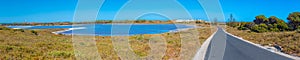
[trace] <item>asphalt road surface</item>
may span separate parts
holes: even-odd
[[[270,51],[266,50],[254,45],[247,42],[241,40],[237,38],[227,34],[223,31],[223,29],[219,27],[218,30],[212,39],[210,43],[206,52],[206,54],[204,58],[206,60],[293,60],[293,59],[277,54]]]

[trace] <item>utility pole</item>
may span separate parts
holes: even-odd
[[[229,20],[228,24],[229,26],[233,26],[237,25],[234,17],[233,18],[233,14],[230,14],[230,16],[228,20]]]

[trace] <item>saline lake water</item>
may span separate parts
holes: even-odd
[[[70,34],[79,35],[88,35],[105,36],[128,36],[132,35],[147,34],[159,34],[169,32],[175,32],[186,29],[190,28],[194,28],[196,27],[191,25],[177,24],[85,24],[81,25],[78,25],[74,26],[70,25],[58,26],[6,26],[10,28],[21,29],[60,29],[65,28],[63,29],[68,29],[68,30],[53,32],[57,34],[72,35]]]

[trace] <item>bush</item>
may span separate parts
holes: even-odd
[[[256,24],[252,23],[248,23],[243,26],[247,28],[248,28],[248,29],[254,26]]]
[[[38,35],[38,33],[36,31],[32,30],[31,29],[31,33],[36,34],[34,35]]]
[[[288,30],[288,28],[289,28],[287,24],[283,22],[276,24],[277,25],[276,28],[280,29],[282,31]]]
[[[228,23],[227,25],[233,27],[238,27],[238,23],[236,23],[230,22],[232,23]]]
[[[297,31],[299,34],[300,32],[300,26],[298,26]]]
[[[265,24],[259,24],[259,27],[266,28],[267,28],[269,27]]]
[[[10,30],[10,28],[0,26],[0,30]]]
[[[257,16],[256,16],[254,21],[252,21],[256,24],[260,24],[269,22],[269,19],[263,15],[259,15]]]
[[[135,37],[137,38],[135,39],[140,40],[144,40],[145,39],[143,35],[139,35]]]
[[[238,26],[238,30],[247,30],[248,28],[240,26],[239,28]]]
[[[270,28],[270,31],[277,32],[281,31],[277,28]]]
[[[251,28],[251,31],[258,32],[258,33],[267,32],[268,31],[265,24],[259,24],[261,25],[256,25]]]
[[[296,27],[297,29],[300,24],[300,18],[299,20],[300,16],[300,12],[294,12],[290,13],[287,19],[288,19],[290,24],[295,30]]]
[[[50,54],[48,55],[59,57],[69,57],[73,55],[74,55],[73,52],[60,51],[53,51],[47,54]]]
[[[300,30],[297,30],[298,33],[300,33]]]

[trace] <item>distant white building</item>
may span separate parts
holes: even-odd
[[[176,22],[196,22],[194,21],[206,22],[204,20],[198,19],[177,19],[173,21]]]

